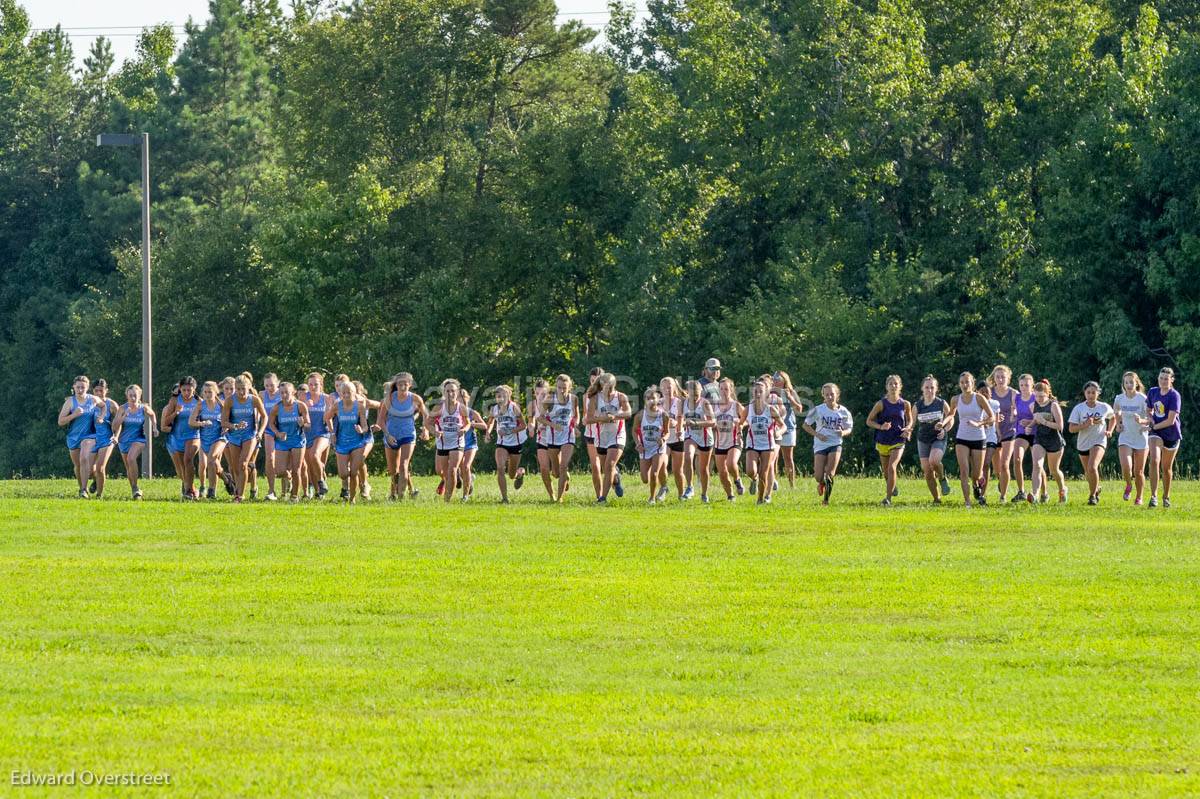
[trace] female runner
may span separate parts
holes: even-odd
[[[79,488],[79,497],[83,499],[89,498],[87,484],[93,469],[95,440],[94,423],[94,413],[97,399],[89,393],[90,380],[85,376],[77,376],[73,383],[73,392],[63,403],[58,416],[58,426],[67,427],[66,440]]]
[[[265,500],[272,501],[278,500],[275,488],[278,471],[275,456],[275,439],[269,424],[262,439],[262,448],[264,460],[264,470],[266,474],[268,485],[268,493]],[[277,375],[273,372],[263,375],[263,390],[259,396],[269,419],[275,407],[280,401],[279,381]]]
[[[389,500],[402,500],[407,489],[415,499],[417,493],[412,483],[410,467],[418,435],[417,420],[421,419],[420,436],[424,441],[429,437],[423,423],[427,412],[423,399],[411,390],[415,380],[409,372],[400,372],[386,385],[384,398],[379,407],[376,425],[382,430],[385,447],[385,454],[390,483]]]
[[[735,495],[743,495],[744,489],[739,473],[740,448],[742,421],[744,417],[743,408],[736,398],[736,386],[730,378],[722,378],[718,384],[718,399],[713,407],[715,436],[714,449],[719,477],[729,502],[735,501]]]
[[[1023,465],[1025,453],[1031,450],[1034,444],[1033,406],[1036,402],[1033,392],[1035,381],[1031,374],[1021,374],[1018,380],[1018,392],[1014,402],[1016,434],[1014,441],[1013,463],[1017,485],[1017,490],[1012,502],[1019,502],[1026,500]]]
[[[268,416],[268,424],[276,444],[277,461],[282,473],[283,482],[282,493],[290,493],[290,501],[294,503],[299,500],[301,485],[301,470],[307,444],[305,433],[310,426],[308,406],[297,399],[294,385],[288,381],[280,385],[280,400]]]
[[[948,403],[938,395],[939,383],[933,375],[927,375],[922,382],[922,397],[914,403],[914,413],[918,424],[916,436],[920,461],[927,486],[932,495],[934,504],[941,504],[941,499],[949,494],[950,490],[943,461],[947,444],[946,432],[953,423],[953,417]]]
[[[687,487],[681,499],[687,500],[693,497],[693,477],[698,474],[701,490],[701,501],[707,504],[709,500],[708,493],[711,470],[711,461],[715,438],[715,417],[710,403],[703,395],[704,387],[698,380],[692,379],[685,384],[686,394],[681,408],[682,430],[685,436],[683,466],[684,476]]]
[[[674,422],[668,429],[665,442],[669,460],[668,469],[673,476],[678,498],[682,500],[685,492],[685,486],[683,469],[684,453],[684,436],[682,421],[682,409],[684,393],[677,380],[669,376],[661,379],[659,383],[659,389],[662,395],[661,403],[663,410]],[[665,499],[669,489],[665,483],[660,486],[656,500],[660,502]]]
[[[653,505],[658,501],[661,487],[665,487],[666,473],[666,450],[664,446],[666,434],[675,422],[662,407],[662,392],[656,387],[652,386],[643,393],[644,407],[638,416],[635,431],[636,448],[639,454],[639,463],[642,482],[649,485],[648,504]]]
[[[1045,503],[1047,475],[1055,479],[1059,492],[1059,503],[1067,503],[1065,479],[1060,467],[1065,442],[1062,435],[1064,421],[1060,405],[1053,395],[1049,381],[1043,380],[1034,383],[1034,394],[1035,400],[1031,425],[1026,425],[1026,429],[1034,433],[1035,442],[1032,451],[1032,490],[1027,496],[1028,503],[1033,504],[1036,497]]]
[[[181,491],[183,499],[198,500],[199,496],[194,487],[197,456],[200,447],[199,430],[191,427],[189,423],[192,413],[199,401],[196,392],[197,382],[194,377],[187,376],[178,383],[162,415],[164,429],[170,429],[166,444],[182,486]]]
[[[780,439],[779,463],[781,463],[789,484],[789,488],[794,488],[795,473],[794,452],[797,435],[797,413],[804,413],[803,404],[793,387],[788,373],[778,370],[772,374],[772,393],[781,404],[784,412],[782,433]]]
[[[741,423],[747,426],[747,455],[748,465],[752,465],[757,476],[757,504],[770,504],[774,478],[774,465],[776,453],[776,430],[782,423],[782,410],[779,404],[770,402],[770,383],[760,379],[753,384],[751,402],[742,409]]]
[[[821,388],[823,402],[809,411],[804,420],[803,430],[813,437],[814,465],[814,477],[817,482],[817,491],[824,505],[828,505],[834,485],[834,480],[841,457],[844,438],[853,430],[853,418],[849,410],[840,404],[840,389],[835,383],[826,383]]]
[[[539,423],[546,428],[547,442],[545,446],[548,458],[548,466],[558,478],[557,488],[553,498],[555,502],[562,502],[564,494],[568,491],[570,482],[569,465],[575,444],[575,430],[579,420],[579,413],[571,378],[564,373],[556,377],[554,390],[548,393],[539,412]]]
[[[898,465],[915,423],[912,404],[901,397],[902,381],[898,375],[889,375],[885,382],[886,395],[875,403],[866,420],[866,425],[875,431],[874,436],[875,445],[885,479],[886,495],[881,505],[891,506],[891,500],[897,493]]]
[[[106,380],[100,377],[93,386],[93,394],[96,398],[96,406],[94,412],[94,429],[95,437],[91,491],[98,498],[102,497],[106,480],[107,465],[115,446],[116,440],[114,436],[112,423],[119,406],[114,400],[108,397]]]
[[[980,488],[980,481],[986,450],[986,429],[994,422],[994,415],[986,397],[977,391],[974,375],[969,372],[962,372],[959,379],[960,394],[952,399],[950,413],[957,417],[958,424],[955,437],[955,451],[965,507],[971,507],[972,492],[979,505],[986,505],[986,498]]]
[[[337,401],[335,397],[325,394],[323,383],[323,375],[312,371],[307,378],[306,390],[299,397],[308,406],[309,428],[306,436],[308,443],[305,452],[305,457],[309,484],[316,489],[311,493],[319,499],[324,497],[328,491],[326,472],[326,467],[330,445],[330,430],[326,425],[325,418],[327,409]]]
[[[1017,440],[1017,401],[1018,393],[1011,387],[1012,369],[1005,364],[995,366],[988,380],[995,419],[994,429],[997,442],[996,447],[992,450],[991,471],[997,475],[1000,499],[1001,503],[1005,502],[1010,481],[1010,467]]]
[[[354,383],[347,379],[337,381],[339,400],[326,410],[325,426],[332,431],[334,451],[336,455],[339,475],[342,485],[341,498],[350,504],[354,504],[359,494],[366,441],[369,430],[368,411],[365,401],[359,397]]]
[[[1097,505],[1102,488],[1100,482],[1099,467],[1105,453],[1115,422],[1115,414],[1111,406],[1099,400],[1100,386],[1096,381],[1090,381],[1084,385],[1083,392],[1085,399],[1073,408],[1068,420],[1070,432],[1077,434],[1077,450],[1089,487],[1088,505]]]
[[[158,435],[155,412],[149,405],[142,402],[142,389],[136,383],[126,388],[126,403],[119,407],[113,419],[113,426],[117,433],[117,445],[122,457],[134,500],[142,499],[142,492],[138,484],[139,470],[139,459],[147,444],[147,420],[150,427],[149,435],[153,437]]]
[[[508,480],[512,479],[514,489],[519,491],[524,482],[525,470],[520,466],[521,450],[520,432],[525,426],[525,419],[520,407],[513,399],[513,389],[507,385],[500,385],[495,390],[495,402],[490,408],[487,428],[484,433],[485,440],[489,440],[494,430],[496,437],[495,460],[497,471],[497,479],[502,504],[508,504]]]
[[[478,453],[478,435],[487,428],[487,423],[479,412],[473,409],[471,393],[464,389],[460,389],[460,396],[462,405],[467,412],[468,420],[463,442],[463,456],[460,462],[458,473],[458,478],[463,489],[460,501],[467,502],[473,496],[474,480],[473,465]]]
[[[1149,444],[1148,438],[1149,418],[1147,411],[1147,400],[1144,387],[1137,372],[1127,371],[1122,376],[1123,392],[1116,395],[1112,404],[1116,415],[1120,463],[1125,484],[1123,499],[1128,502],[1136,484],[1135,505],[1142,505],[1145,482],[1145,467]]]
[[[435,434],[436,470],[442,481],[438,491],[447,503],[451,501],[458,483],[465,442],[465,435],[470,423],[470,414],[461,401],[461,387],[457,380],[447,379],[441,384],[442,398],[425,420],[426,429]]]
[[[371,486],[369,482],[369,471],[367,463],[367,459],[373,450],[375,442],[374,433],[382,431],[382,426],[377,430],[375,425],[368,425],[363,444],[362,462],[360,466],[359,485],[359,494],[364,501],[369,501],[371,497]],[[379,401],[373,400],[368,397],[364,384],[355,379],[352,383],[358,400],[364,405],[370,419],[372,412],[377,412],[381,405]]]
[[[586,423],[592,413],[591,404],[597,388],[596,381],[605,371],[602,367],[594,366],[588,372],[588,385],[583,395],[581,418],[585,420],[582,430],[582,436],[584,441],[593,483],[594,493],[598,500],[602,495],[602,456],[597,452],[596,447],[593,425]]]
[[[1173,368],[1163,366],[1158,375],[1158,385],[1151,388],[1147,395],[1147,404],[1150,414],[1149,444],[1150,448],[1149,462],[1151,491],[1149,507],[1157,505],[1158,485],[1160,478],[1163,486],[1162,499],[1163,508],[1171,508],[1170,493],[1173,476],[1173,464],[1178,453],[1181,440],[1181,425],[1180,421],[1181,399],[1179,392],[1173,387],[1175,376]]]
[[[591,398],[588,405],[590,414],[584,421],[591,427],[597,453],[601,456],[601,493],[597,500],[597,504],[606,504],[610,488],[620,498],[624,492],[618,477],[620,459],[626,443],[626,422],[633,415],[627,395],[616,389],[616,377],[609,373],[602,373],[587,391]]]
[[[223,404],[218,400],[219,389],[218,384],[212,381],[206,381],[202,386],[200,399],[189,417],[188,424],[199,431],[199,454],[200,494],[208,499],[214,499],[216,482],[219,478],[223,481],[228,492],[232,495],[234,486],[230,477],[221,469],[221,459],[228,441],[222,426]],[[206,477],[208,486],[205,492]]]
[[[529,433],[535,444],[535,455],[543,485],[550,499],[555,500],[554,480],[558,478],[557,459],[551,457],[549,446],[553,439],[553,432],[551,426],[541,420],[543,409],[550,395],[549,383],[543,378],[538,378],[534,384],[527,414]]]
[[[233,502],[241,503],[246,495],[247,485],[253,477],[252,470],[259,443],[267,423],[267,415],[261,399],[254,391],[251,378],[244,374],[236,378],[233,393],[225,400],[222,410],[222,425],[227,441],[226,447],[227,459],[231,467],[235,484]]]

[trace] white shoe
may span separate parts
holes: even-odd
[[[681,498],[681,499],[685,500],[689,500],[693,498],[694,494],[693,487],[689,485],[685,490]]]
[[[265,497],[266,501],[277,501],[278,498],[274,491],[268,493]]]

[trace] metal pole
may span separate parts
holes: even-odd
[[[153,407],[151,306],[150,205],[149,139],[149,133],[141,133],[142,203],[142,312],[143,384],[145,401]],[[144,452],[143,463],[143,477],[152,478],[153,440],[150,434],[151,419],[147,415],[146,422],[147,445]]]

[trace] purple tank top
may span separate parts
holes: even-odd
[[[1002,397],[993,390],[992,398],[1000,404],[1000,413],[1003,417],[997,428],[998,439],[1002,441],[1013,438],[1019,432],[1017,428],[1017,403],[1019,399],[1019,392],[1009,388],[1007,395]]]
[[[894,445],[899,443],[903,440],[901,431],[905,424],[904,400],[893,403],[885,397],[881,399],[882,411],[877,419],[878,424],[891,422],[891,428],[887,430],[875,430],[874,439],[877,444],[888,445]]]
[[[1027,434],[1023,423],[1032,421],[1034,413],[1034,406],[1036,402],[1035,396],[1031,394],[1030,398],[1027,400],[1022,399],[1019,392],[1015,392],[1016,423],[1016,432],[1021,435]],[[1027,435],[1034,435],[1036,428],[1032,430]]]

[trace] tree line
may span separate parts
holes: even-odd
[[[97,132],[150,132],[153,157],[156,397],[182,375],[350,373],[372,387],[403,368],[427,385],[451,374],[478,385],[603,366],[647,382],[694,369],[715,354],[734,377],[784,368],[800,386],[837,381],[851,410],[864,414],[896,372],[914,393],[927,371],[948,382],[964,369],[986,374],[996,362],[1049,379],[1065,400],[1095,378],[1113,395],[1123,370],[1175,367],[1184,399],[1185,463],[1200,453],[1188,435],[1191,376],[1200,366],[1200,4],[1168,0],[1139,6],[1117,0],[787,0],[650,0],[645,16],[616,3],[602,37],[578,21],[562,23],[552,0],[299,0],[285,12],[277,0],[213,0],[203,23],[145,28],[133,58],[116,65],[109,42],[97,38],[80,67],[64,30],[34,32],[16,0],[0,1],[0,475],[66,474],[70,466],[53,416],[76,373],[105,378],[118,389],[140,378],[139,166],[133,152],[94,146]]]

